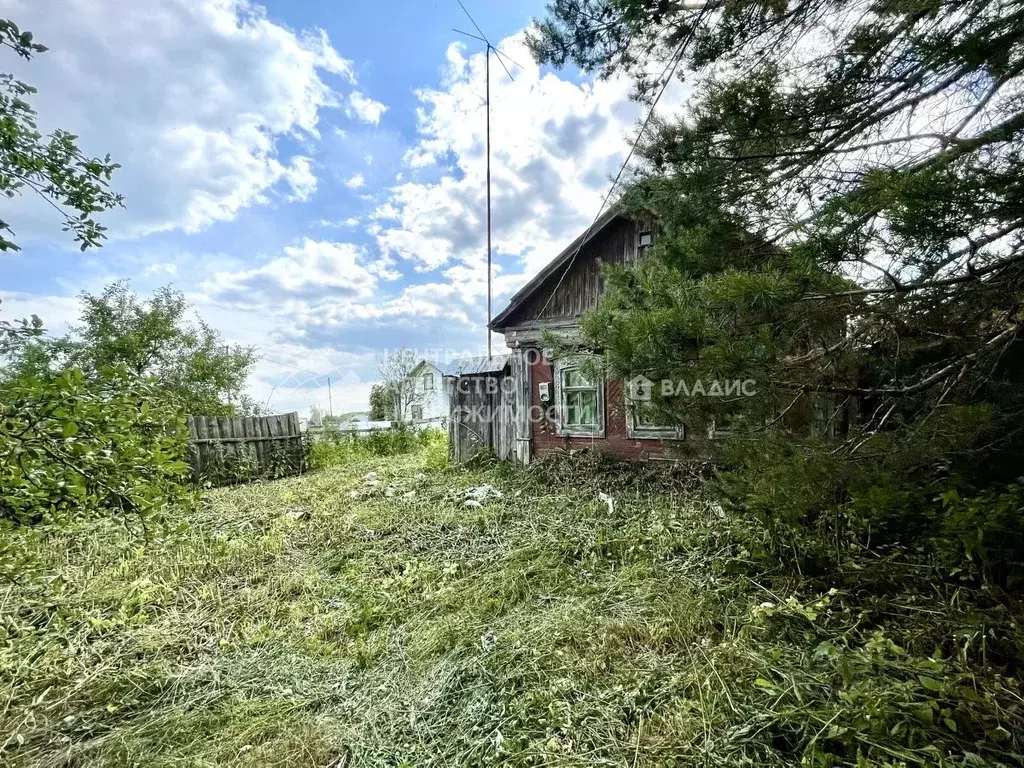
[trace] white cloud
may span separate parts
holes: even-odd
[[[351,189],[357,189],[365,186],[365,176],[360,172],[358,172],[345,181],[345,186]]]
[[[230,272],[218,272],[202,283],[201,288],[210,299],[223,303],[252,306],[257,304],[272,305],[288,301],[312,302],[329,296],[333,300],[369,298],[373,295],[379,278],[394,279],[394,273],[389,270],[386,262],[368,260],[364,250],[354,244],[312,240],[307,238],[296,245],[284,248],[283,254],[258,267]]]
[[[353,91],[349,96],[348,103],[347,114],[364,122],[376,125],[379,123],[383,113],[387,111],[388,107],[382,103],[375,100],[358,91]]]
[[[143,272],[143,277],[168,277],[173,278],[178,276],[178,264],[171,262],[155,262],[148,265]]]
[[[431,151],[421,146],[417,146],[407,151],[404,155],[402,161],[407,167],[415,169],[427,167],[434,165],[437,161],[435,154]]]
[[[519,35],[503,41],[502,48],[526,67],[514,69],[515,81],[492,75],[491,91],[493,230],[496,265],[506,267],[500,289],[508,292],[529,277],[590,223],[609,188],[608,176],[616,171],[627,152],[643,108],[628,99],[631,84],[626,77],[576,84],[535,66]],[[482,53],[466,57],[462,44],[452,44],[447,50],[447,68],[440,88],[417,91],[420,141],[405,153],[402,163],[410,170],[435,169],[427,181],[396,179],[387,204],[398,211],[397,223],[381,231],[376,239],[383,253],[408,260],[417,270],[430,271],[448,266],[446,273],[466,295],[479,295],[480,278],[467,279],[486,256],[485,115],[482,99],[485,61]],[[663,110],[682,104],[682,89],[673,85],[662,100]],[[467,270],[451,269],[464,264]]]
[[[418,346],[412,339],[421,337],[422,332],[427,329],[432,343],[436,345],[459,336],[461,331],[473,324],[474,307],[464,301],[460,290],[451,284],[442,282],[432,282],[406,286],[398,295],[387,298],[379,297],[375,300],[330,301],[291,307],[298,337],[319,339],[325,334],[341,339],[347,333],[385,328],[400,335],[392,337],[392,345],[404,344]],[[476,322],[482,323],[483,317],[477,317]]]
[[[391,203],[387,203],[375,209],[370,215],[371,219],[376,220],[397,219],[400,217],[400,213],[396,207]]]
[[[316,223],[317,226],[325,228],[355,228],[360,222],[360,218],[355,216],[340,220],[319,219]]]
[[[286,198],[289,202],[300,201],[306,201],[310,199],[317,189],[317,179],[312,170],[312,162],[310,158],[303,156],[298,156],[293,159],[291,166],[285,171],[285,178],[292,191]]]
[[[309,157],[285,155],[281,137],[316,138],[322,110],[342,103],[330,78],[354,83],[352,63],[340,56],[322,31],[295,32],[268,20],[262,8],[249,0],[5,0],[0,0],[0,8],[51,50],[26,63],[5,59],[16,74],[40,89],[33,99],[44,131],[60,126],[78,134],[84,152],[99,155],[109,152],[123,167],[114,175],[114,188],[126,196],[126,210],[103,215],[112,236],[134,236],[178,228],[190,233],[235,217],[240,210],[273,199],[306,200],[315,192],[316,180]],[[59,223],[43,205],[20,199],[19,235],[51,236],[66,241],[59,231]]]

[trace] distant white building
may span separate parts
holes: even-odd
[[[496,355],[491,358],[483,357],[460,358],[444,363],[424,359],[411,371],[408,377],[413,386],[412,391],[409,419],[414,425],[446,427],[451,411],[452,388],[456,377],[472,373],[485,368],[496,361],[507,362],[509,355]],[[449,381],[449,387],[445,383],[446,377]]]
[[[408,401],[410,405],[409,420],[414,424],[445,426],[450,412],[450,399],[443,382],[444,370],[439,363],[424,359],[409,374],[411,392]]]

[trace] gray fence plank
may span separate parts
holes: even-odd
[[[197,483],[206,480],[221,483],[237,482],[252,479],[305,472],[303,441],[298,413],[292,413],[253,417],[206,417],[192,414],[187,417],[189,441],[189,457],[193,479]]]

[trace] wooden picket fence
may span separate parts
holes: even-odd
[[[298,413],[292,412],[287,414],[249,417],[210,417],[189,415],[187,419],[192,477],[197,484],[223,485],[263,478],[274,478],[303,473],[306,468],[306,454]]]

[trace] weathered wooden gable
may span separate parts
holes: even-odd
[[[565,266],[554,269],[501,323],[502,328],[513,327],[536,321],[549,322],[571,320],[596,307],[604,290],[602,264],[633,265],[637,261],[639,233],[650,230],[651,225],[617,216],[580,248],[578,254]]]

